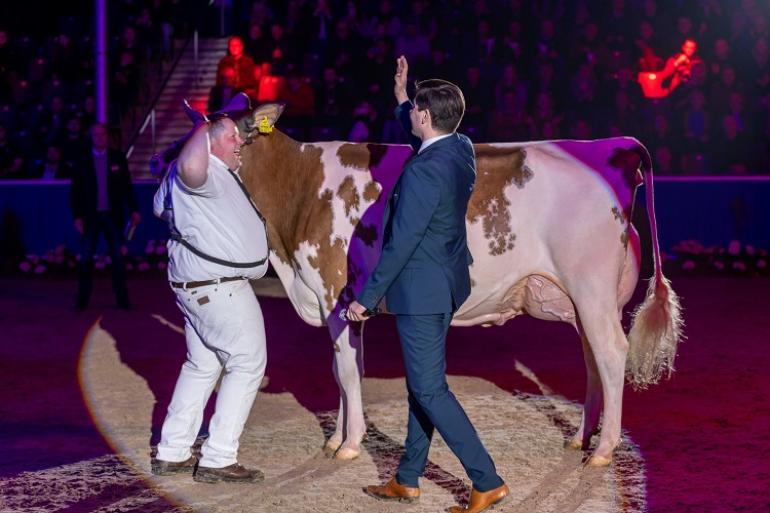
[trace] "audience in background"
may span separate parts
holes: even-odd
[[[0,20],[0,178],[68,177],[78,156],[86,145],[86,131],[96,120],[94,78],[95,68],[92,6],[79,2],[60,2],[46,5],[46,16],[39,16],[40,5],[32,3],[14,5]],[[119,127],[141,94],[146,93],[149,64],[171,54],[171,34],[183,35],[189,28],[189,9],[182,9],[178,0],[157,0],[149,1],[118,0],[108,3],[108,41],[109,92],[108,119],[110,127]],[[125,140],[131,134],[123,134]]]
[[[461,128],[477,141],[520,141],[562,138],[595,138],[626,134],[640,138],[661,161],[662,174],[770,173],[765,147],[770,123],[763,98],[770,86],[770,56],[765,13],[752,1],[729,7],[735,18],[746,19],[747,26],[722,24],[726,11],[721,2],[700,1],[688,6],[651,0],[640,2],[613,2],[605,9],[592,1],[508,2],[491,0],[475,4],[456,1],[422,0],[407,3],[385,0],[375,3],[311,0],[288,2],[264,0],[254,3],[247,36],[256,61],[271,64],[274,76],[286,78],[277,97],[288,103],[285,125],[290,134],[303,140],[338,139],[405,142],[383,115],[389,113],[388,93],[380,88],[389,64],[402,52],[411,58],[415,80],[436,76],[459,82],[466,93],[466,115]],[[652,100],[644,98],[635,77],[641,72],[664,72],[668,97]],[[294,110],[307,113],[311,91],[315,101],[315,117],[301,117]],[[439,11],[444,14],[434,20],[425,13]],[[637,22],[635,34],[625,30]]]
[[[770,174],[770,100],[770,35],[764,2],[627,0],[608,3],[564,0],[540,1],[381,0],[373,3],[353,0],[231,0],[234,28],[229,54],[220,65],[219,82],[212,95],[210,110],[222,103],[231,90],[245,90],[258,101],[284,100],[288,105],[280,126],[302,140],[343,139],[406,142],[390,121],[391,92],[380,87],[391,79],[391,66],[400,52],[409,56],[415,80],[438,76],[461,84],[466,94],[467,112],[460,129],[479,142],[629,135],[639,138],[662,163],[661,174]],[[36,177],[51,145],[59,148],[66,163],[69,146],[78,144],[68,126],[71,117],[84,117],[80,132],[93,121],[93,48],[89,18],[53,17],[62,21],[45,36],[29,27],[29,34],[10,24],[0,27],[0,177]],[[133,102],[148,58],[169,48],[171,28],[179,26],[178,0],[143,2],[124,0],[115,3],[118,16],[111,30],[111,95],[122,102]],[[654,100],[643,98],[636,73],[664,70],[668,61],[680,83],[667,97]],[[222,76],[228,66],[236,69],[235,84]],[[112,108],[120,116],[121,105]]]
[[[72,166],[67,162],[62,159],[62,151],[56,146],[48,146],[45,159],[40,160],[35,163],[31,177],[46,179],[70,179],[72,174]]]

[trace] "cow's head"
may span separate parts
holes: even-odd
[[[271,134],[277,120],[282,113],[285,107],[283,104],[273,103],[268,103],[259,106],[252,111],[243,113],[235,113],[231,118],[235,120],[246,144],[251,144],[256,136],[267,136]]]

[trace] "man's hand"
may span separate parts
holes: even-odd
[[[347,312],[347,319],[351,321],[358,322],[362,322],[368,318],[364,315],[367,309],[357,301],[353,301],[349,306]]]
[[[137,226],[141,221],[141,215],[137,212],[133,212],[131,215],[131,223],[133,226]]]
[[[74,220],[74,226],[76,230],[80,235],[84,235],[84,228],[83,221],[81,218],[77,218],[75,219]]]
[[[409,100],[406,89],[407,82],[408,68],[407,59],[402,55],[397,60],[397,67],[394,79],[394,94],[399,105]]]

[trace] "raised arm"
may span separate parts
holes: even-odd
[[[397,60],[397,66],[396,73],[394,77],[394,92],[398,105],[395,111],[395,115],[407,136],[409,140],[409,144],[413,147],[414,151],[418,151],[421,145],[421,140],[412,133],[412,128],[410,116],[410,112],[413,107],[407,94],[406,88],[408,73],[408,62],[402,54]]]
[[[177,162],[177,168],[178,176],[187,187],[194,189],[201,187],[206,182],[210,150],[210,143],[208,135],[209,123],[201,123],[195,130],[192,136],[188,139],[180,153]]]
[[[397,67],[394,79],[394,93],[399,106],[400,105],[409,100],[406,89],[408,69],[408,63],[405,57],[402,55],[397,60]]]

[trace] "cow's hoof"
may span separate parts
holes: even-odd
[[[355,449],[344,447],[336,450],[335,458],[341,460],[351,460],[355,459],[359,457],[361,452],[360,449]]]
[[[586,467],[604,467],[609,466],[611,462],[611,458],[604,457],[604,456],[595,455],[590,457],[586,463]]]
[[[323,448],[323,452],[326,457],[330,458],[334,458],[335,454],[342,444],[341,440],[337,440],[333,437],[326,442]]]
[[[582,450],[583,446],[581,441],[574,439],[573,439],[566,442],[565,447],[572,450]]]

